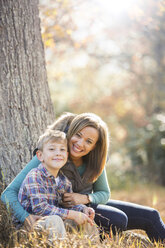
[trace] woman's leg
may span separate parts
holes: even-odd
[[[165,225],[162,220],[158,211],[152,208],[128,202],[113,200],[111,200],[106,204],[110,207],[116,208],[124,212],[128,218],[128,221],[127,230],[136,229],[140,229],[146,231],[146,232],[148,236],[151,240],[161,241],[165,240]],[[111,220],[111,216],[110,214],[110,218]]]
[[[128,221],[127,215],[122,211],[114,207],[113,207],[106,205],[98,204],[100,205],[91,204],[91,207],[95,209],[95,220],[96,224],[104,229],[104,231],[109,232],[111,227],[114,235],[116,232],[120,232],[127,229],[127,225]]]

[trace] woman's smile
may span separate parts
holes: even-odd
[[[81,149],[76,145],[72,144],[74,145],[72,147],[75,152],[81,152],[83,150]]]

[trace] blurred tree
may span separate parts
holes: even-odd
[[[165,53],[165,31],[165,1],[157,0],[136,1],[130,10],[116,19],[114,12],[107,16],[109,6],[106,6],[102,11],[101,6],[96,4],[100,1],[80,1],[75,5],[73,0],[66,1],[62,0],[55,3],[55,16],[52,9],[47,16],[42,10],[43,35],[46,46],[47,61],[47,65],[49,76],[49,82],[53,101],[59,114],[64,111],[69,111],[78,113],[86,111],[94,112],[100,115],[107,123],[111,132],[112,142],[111,148],[112,152],[119,151],[123,158],[121,165],[128,169],[126,163],[132,161],[132,171],[141,172],[141,176],[150,179],[153,175],[157,174],[156,180],[164,185],[164,173],[162,173],[165,164],[164,151],[164,146],[162,143],[164,132],[160,132],[159,128],[161,125],[157,118],[157,114],[163,114],[165,107]],[[152,131],[148,131],[149,125],[154,126]],[[49,37],[53,38],[53,43],[49,42]],[[157,165],[161,163],[161,167]]]
[[[3,178],[7,184],[15,177],[24,164],[28,162],[30,159],[38,137],[48,124],[52,122],[54,118],[54,113],[51,101],[48,87],[45,67],[44,52],[40,29],[40,24],[37,0],[0,0],[0,82],[1,86],[0,93],[0,111],[1,115],[0,130],[0,139],[1,143],[0,152],[0,160],[1,182]]]
[[[136,8],[131,15],[130,35],[131,39],[128,38],[127,45],[125,48],[125,52],[131,58],[127,63],[131,75],[130,82],[127,86],[126,90],[128,99],[132,99],[128,94],[134,95],[134,109],[131,116],[128,112],[125,117],[121,119],[122,124],[128,129],[126,143],[128,146],[128,151],[133,163],[133,169],[136,170],[142,171],[142,176],[148,177],[148,180],[155,179],[156,182],[165,185],[165,148],[162,140],[165,133],[163,132],[161,127],[165,124],[163,121],[158,120],[159,112],[164,117],[165,101],[165,53],[165,23],[165,1],[148,1],[142,2],[141,0],[141,4],[138,9]],[[136,13],[140,11],[140,16]]]

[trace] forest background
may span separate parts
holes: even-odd
[[[112,189],[127,189],[138,183],[145,185],[151,182],[158,185],[165,186],[165,1],[156,0],[132,0],[122,1],[94,0],[90,1],[58,0],[40,0],[40,13],[42,32],[45,50],[48,80],[52,99],[55,108],[56,116],[67,111],[75,113],[93,112],[101,116],[107,124],[110,131],[110,149],[107,167],[109,182]]]

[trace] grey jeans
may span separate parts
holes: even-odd
[[[48,236],[50,240],[62,239],[65,238],[66,234],[66,231],[64,223],[62,219],[62,218],[57,215],[49,215],[51,216],[47,216],[43,217],[39,220],[37,222],[34,229],[37,231],[41,231],[43,230],[48,231],[49,235],[50,236]]]
[[[66,230],[70,232],[74,229],[77,231],[82,231],[83,233],[88,235],[97,237],[99,234],[96,225],[91,226],[89,223],[84,224],[80,226],[79,226],[72,220],[68,220],[68,219],[63,221],[62,218],[56,215],[50,215],[52,216],[47,216],[43,217],[38,221],[37,222],[35,226],[35,230],[41,231],[44,230],[48,231],[49,234],[48,239],[52,241],[58,239],[64,239],[66,236]]]

